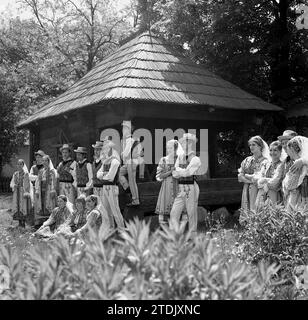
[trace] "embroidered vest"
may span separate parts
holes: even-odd
[[[117,185],[119,173],[120,166],[119,166],[114,178],[113,181],[101,180],[101,183],[104,185]],[[108,159],[108,162],[105,162],[103,165],[103,172],[105,173],[109,172],[111,166],[111,162],[113,159],[117,159],[114,157],[112,157]]]
[[[59,182],[73,183],[73,177],[70,172],[67,171],[70,167],[74,160],[70,159],[69,160],[60,162],[59,166],[57,172],[58,170],[59,178]]]
[[[100,160],[99,162],[95,162],[95,160],[92,164],[93,174],[93,187],[100,188],[98,187],[103,187],[104,184],[103,184],[102,180],[98,179],[97,177],[97,173],[101,167],[102,165],[102,161]]]
[[[76,167],[76,171],[77,187],[86,187],[86,185],[89,181],[87,166],[88,161],[87,160],[82,163],[81,164],[77,162]]]
[[[194,175],[186,177],[181,177],[178,179],[178,183],[181,184],[194,184],[194,183],[196,180],[196,176]],[[188,161],[189,156],[187,154],[184,159],[185,159],[185,163],[179,164],[179,167],[185,169],[186,169],[189,164],[189,159]]]

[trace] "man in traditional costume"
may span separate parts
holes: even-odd
[[[142,146],[139,140],[133,138],[131,134],[132,128],[131,121],[123,121],[122,126],[123,130],[122,151],[121,155],[123,161],[123,165],[120,169],[119,176],[119,181],[125,191],[128,191],[129,187],[132,197],[132,202],[126,205],[129,206],[137,206],[140,204],[139,200],[139,196],[138,187],[136,181],[136,173],[137,167],[143,160],[141,156],[142,150]],[[129,177],[127,181],[126,175]]]
[[[31,180],[32,188],[33,208],[33,220],[39,213],[39,204],[38,199],[36,196],[35,183],[38,177],[40,171],[43,170],[43,158],[45,154],[42,150],[38,150],[35,154],[35,164],[31,167],[29,175],[30,182]]]
[[[77,194],[78,198],[81,194],[87,195],[86,196],[90,194],[90,192],[92,185],[93,174],[92,171],[92,167],[91,163],[87,160],[87,149],[84,147],[79,147],[74,151],[76,154],[76,161],[73,162],[71,166],[72,170],[72,175],[74,179],[74,185],[77,190]]]
[[[114,227],[114,220],[119,229],[124,229],[124,220],[120,210],[118,197],[119,195],[118,181],[118,177],[120,165],[120,157],[118,153],[114,148],[115,144],[111,140],[105,139],[103,148],[104,158],[101,168],[97,171],[97,177],[100,181],[103,186],[103,199],[102,203],[108,214],[111,212],[112,214],[110,227]]]
[[[76,193],[74,185],[73,186],[74,179],[72,175],[71,165],[72,165],[74,161],[71,157],[71,152],[70,148],[68,144],[64,144],[61,148],[60,151],[62,155],[62,159],[63,159],[60,163],[57,168],[58,177],[59,181],[59,195],[65,195],[68,199],[69,202],[73,204],[75,203],[75,193]]]
[[[170,214],[170,229],[179,229],[181,215],[184,208],[186,208],[188,217],[189,226],[189,230],[193,235],[197,230],[197,212],[199,193],[199,187],[196,181],[196,175],[198,170],[201,166],[200,158],[196,156],[193,147],[197,140],[196,135],[187,132],[180,140],[184,153],[183,155],[178,157],[175,166],[175,170],[171,171],[174,178],[178,179],[178,192],[173,204]]]

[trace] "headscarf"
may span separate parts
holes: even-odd
[[[178,140],[172,139],[168,141],[167,140],[167,145],[171,143],[173,143],[174,147],[175,150],[176,148],[176,154],[179,158],[179,156],[183,156],[184,155],[184,151],[182,146]]]
[[[54,172],[55,176],[56,179],[57,177],[57,172],[54,167],[50,157],[49,155],[45,155],[44,157],[43,155],[43,160],[48,159],[49,159],[49,170]]]
[[[258,135],[249,139],[249,142],[254,142],[261,147],[261,152],[263,157],[267,159],[269,161],[271,161],[270,153],[268,144],[259,136]]]
[[[301,158],[304,160],[308,160],[308,138],[303,136],[296,136],[289,141],[287,145],[288,151],[290,155],[290,157],[294,160],[296,160],[296,157]],[[298,186],[300,186],[308,172],[308,168],[305,164],[301,169],[300,176],[298,182]]]

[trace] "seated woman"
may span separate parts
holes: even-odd
[[[62,195],[60,195],[57,199],[58,203],[58,207],[55,208],[52,212],[49,218],[43,224],[34,234],[35,236],[42,237],[51,237],[57,232],[59,228],[68,218],[72,213],[73,211],[73,205],[69,202],[68,201],[66,196]]]
[[[30,216],[32,205],[32,200],[31,196],[33,192],[32,189],[32,185],[30,182],[28,169],[23,159],[19,159],[17,165],[17,171],[13,173],[12,179],[10,183],[10,186],[13,192],[13,200],[12,205],[13,219],[19,221],[19,227],[25,228],[26,219]]]
[[[85,199],[87,212],[86,223],[74,233],[74,235],[78,235],[82,237],[84,237],[88,234],[89,230],[90,229],[94,230],[97,234],[99,231],[101,226],[103,225],[110,229],[110,220],[106,211],[102,206],[99,201],[99,198],[95,195],[90,195]]]
[[[244,210],[255,211],[256,207],[256,199],[258,191],[258,187],[256,181],[253,179],[254,175],[259,173],[264,165],[270,160],[269,149],[267,143],[259,136],[255,136],[250,138],[248,142],[250,150],[253,155],[249,156],[242,161],[241,166],[238,170],[238,181],[244,183],[242,194],[241,209]]]
[[[76,205],[76,209],[61,226],[60,225],[56,234],[61,234],[65,236],[69,236],[73,235],[73,233],[82,227],[86,224],[86,218],[87,214],[85,196],[81,195],[76,199],[75,203]]]
[[[303,159],[303,166],[299,169],[295,171],[289,170],[284,178],[282,182],[282,186],[285,199],[286,209],[290,212],[303,208],[308,206],[308,145],[308,138],[301,136],[296,136],[289,141],[287,145],[287,152],[292,160]]]
[[[258,187],[258,192],[256,200],[256,207],[257,209],[261,208],[266,201],[270,201],[274,204],[281,203],[282,201],[282,197],[281,188],[282,178],[278,180],[274,179],[273,178],[278,170],[281,170],[282,160],[282,145],[279,141],[275,141],[270,144],[270,151],[271,161],[265,164],[262,168],[260,172],[254,178],[257,183]]]

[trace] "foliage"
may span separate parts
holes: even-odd
[[[150,11],[145,16],[152,19],[151,24],[155,30],[160,31],[169,40],[185,48],[188,55],[211,70],[244,89],[266,100],[285,106],[307,100],[307,88],[308,80],[307,75],[308,61],[307,57],[308,31],[304,29],[297,30],[295,23],[297,17],[296,6],[303,1],[299,0],[289,1],[285,0],[273,1],[254,0],[240,1],[228,0],[224,1],[202,0],[161,0],[151,1],[139,0],[140,8]],[[144,6],[145,2],[152,5]]]
[[[281,278],[292,279],[294,267],[308,264],[308,211],[299,211],[291,213],[287,212],[283,207],[267,204],[255,213],[249,212],[242,212],[240,219],[241,224],[244,226],[244,230],[240,236],[241,249],[244,257],[253,263],[257,263],[262,260],[266,260],[270,263],[277,263],[280,267]]]
[[[105,0],[95,1],[91,0],[77,1],[72,0],[68,1],[60,0],[53,1],[39,0],[21,0],[22,9],[30,11],[30,17],[25,18],[6,16],[0,17],[0,76],[1,114],[0,122],[1,138],[5,135],[1,148],[1,162],[0,167],[5,163],[10,161],[12,154],[16,151],[19,134],[14,128],[17,123],[62,93],[118,46],[119,41],[130,32],[129,12],[120,12],[116,10],[114,1]]]
[[[112,236],[103,229],[98,236],[92,234],[83,244],[77,239],[70,242],[63,238],[59,238],[45,247],[37,246],[29,249],[24,259],[20,259],[17,253],[8,245],[1,246],[0,257],[0,263],[9,267],[11,279],[10,289],[4,292],[4,297],[11,299],[266,299],[271,298],[273,288],[277,285],[273,277],[278,271],[277,267],[261,262],[256,269],[241,261],[235,256],[225,261],[215,241],[202,234],[193,240],[189,239],[189,235],[173,232],[165,228],[150,234],[149,224],[137,220],[128,225],[127,229],[121,235]]]

